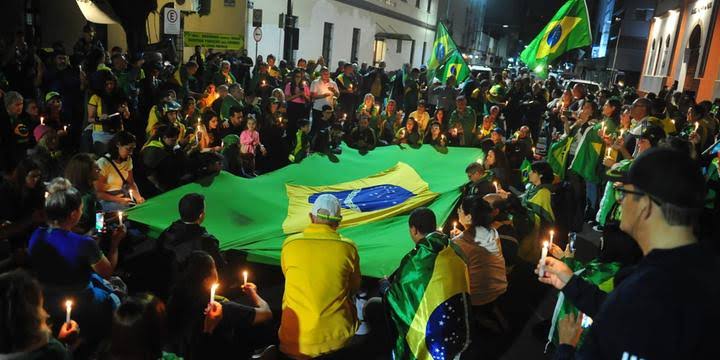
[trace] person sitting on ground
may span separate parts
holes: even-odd
[[[177,127],[165,125],[161,125],[157,130],[157,135],[152,138],[143,148],[140,154],[146,179],[154,186],[155,193],[169,191],[179,186],[185,170],[186,162],[186,155],[180,148],[176,149],[178,142],[180,131]]]
[[[359,119],[358,124],[352,131],[350,135],[350,141],[349,146],[359,150],[361,155],[367,154],[367,152],[374,149],[376,145],[376,136],[373,130],[369,127],[370,123],[368,115],[362,114]]]
[[[158,247],[170,250],[174,253],[176,264],[181,271],[185,266],[188,258],[193,251],[200,250],[204,251],[211,255],[215,261],[216,266],[222,271],[225,266],[225,261],[219,249],[219,241],[202,226],[206,216],[205,209],[205,199],[203,195],[195,193],[190,193],[183,196],[179,202],[178,209],[180,215],[180,219],[175,221],[166,229],[162,232],[158,238]]]
[[[357,309],[351,298],[360,288],[361,280],[358,251],[353,241],[340,235],[337,230],[342,220],[340,201],[331,194],[322,194],[316,198],[309,215],[311,222],[303,232],[287,238],[283,244],[281,254],[281,265],[285,280],[285,289],[283,297],[281,325],[278,333],[281,352],[295,359],[304,359],[335,352],[348,345],[358,328]],[[330,258],[327,254],[334,254]]]
[[[99,177],[95,184],[96,193],[100,201],[104,211],[114,211],[123,210],[135,203],[140,204],[144,202],[144,199],[140,193],[134,179],[132,154],[136,146],[136,141],[135,136],[125,131],[121,131],[114,136],[109,145],[109,152],[96,161],[100,171]]]
[[[371,335],[376,339],[375,343],[392,342],[394,358],[401,359],[412,358],[416,350],[411,347],[407,340],[415,336],[426,337],[425,326],[420,330],[413,326],[416,310],[423,299],[417,289],[424,289],[425,294],[438,293],[447,297],[446,302],[459,310],[452,313],[453,321],[427,325],[434,332],[447,334],[453,332],[459,333],[459,339],[453,339],[453,346],[434,347],[442,350],[443,358],[458,358],[469,345],[466,329],[462,329],[462,325],[469,322],[468,311],[470,300],[467,268],[460,255],[461,250],[442,233],[436,231],[436,216],[430,209],[422,207],[412,211],[408,221],[410,236],[415,245],[413,249],[403,257],[398,267],[390,278],[381,282],[380,288],[384,301],[377,298],[370,299],[366,306],[366,317],[371,324]],[[393,328],[391,335],[381,331],[387,327],[384,322],[375,323],[372,309],[384,303]],[[444,276],[438,279],[432,275],[441,272]],[[427,264],[442,264],[442,268],[435,266]],[[433,314],[435,309],[429,309]],[[432,354],[439,357],[439,353]]]
[[[26,248],[28,237],[37,226],[45,222],[44,201],[43,195],[46,190],[42,180],[43,176],[39,164],[31,158],[24,158],[8,178],[0,178],[0,221],[3,225],[0,229],[0,238],[9,239],[12,250],[21,251]]]
[[[436,147],[446,147],[448,143],[447,138],[443,133],[441,128],[441,124],[435,120],[430,126],[430,131],[427,132],[423,141],[424,144],[429,144]]]
[[[493,220],[491,206],[479,196],[466,196],[462,201],[457,211],[458,219],[465,231],[456,230],[452,241],[461,249],[467,264],[470,282],[470,295],[472,300],[473,312],[475,316],[482,316],[491,313],[493,304],[497,298],[506,292],[508,284],[506,274],[505,262],[501,248],[500,240],[497,230],[491,226]]]
[[[77,322],[71,319],[69,323],[63,323],[59,328],[58,340],[52,337],[52,332],[48,325],[49,316],[44,307],[44,297],[39,283],[23,270],[17,270],[0,274],[0,291],[3,295],[0,299],[0,322],[2,329],[0,333],[0,353],[4,359],[72,359],[71,353],[77,346],[76,340],[80,330]],[[71,345],[68,349],[64,343]]]
[[[150,294],[143,294],[126,299],[115,312],[113,317],[111,335],[105,349],[100,351],[99,359],[104,360],[133,359],[159,359],[164,360],[179,359],[175,354],[163,352],[167,339],[167,320],[165,304],[158,298]]]
[[[309,135],[311,128],[310,121],[307,119],[300,119],[298,122],[298,130],[295,135],[294,142],[294,146],[291,151],[288,157],[288,160],[295,163],[299,163],[310,154],[310,140]]]
[[[415,119],[417,123],[419,133],[423,136],[425,135],[428,129],[428,125],[430,124],[430,114],[426,110],[425,100],[419,100],[417,103],[417,109],[409,114],[409,116]]]
[[[96,225],[96,213],[102,209],[95,192],[94,183],[99,179],[100,169],[94,159],[94,155],[87,153],[79,153],[72,157],[65,168],[64,177],[69,180],[75,189],[77,189],[82,199],[83,209],[81,217],[78,223],[72,231],[81,234],[87,234],[94,230]]]
[[[482,197],[488,194],[496,192],[496,190],[491,181],[493,177],[492,171],[486,170],[484,166],[477,162],[472,162],[466,167],[465,172],[468,178],[469,182],[464,186],[463,193],[466,196],[474,195]]]
[[[210,303],[211,285],[219,283],[218,273],[212,256],[202,251],[194,251],[188,255],[187,266],[182,276],[176,282],[167,306],[167,314],[170,344],[169,349],[185,359],[216,359],[226,357],[228,353],[240,359],[249,359],[253,349],[266,344],[258,344],[257,325],[265,323],[272,319],[272,312],[267,302],[257,294],[257,287],[251,282],[241,285],[243,292],[248,296],[252,306],[243,305],[226,298],[217,293]],[[230,290],[231,283],[221,285],[218,291]]]
[[[204,152],[211,151],[217,152],[221,151],[221,133],[220,123],[217,114],[213,111],[208,110],[203,113],[201,125],[198,130],[197,129],[200,150]]]
[[[413,147],[418,147],[422,144],[422,139],[418,131],[417,124],[414,118],[409,117],[406,123],[405,127],[399,128],[395,134],[395,144],[407,144]]]
[[[615,187],[621,207],[620,228],[636,240],[644,255],[639,264],[623,274],[615,276],[614,289],[608,294],[574,274],[562,261],[549,257],[538,264],[537,274],[542,269],[544,273],[539,280],[556,288],[583,313],[577,316],[570,314],[559,321],[559,344],[554,359],[574,359],[582,329],[581,325],[583,316],[589,316],[593,321],[577,353],[577,358],[636,358],[641,359],[720,358],[720,349],[715,345],[720,334],[715,324],[720,320],[720,286],[717,281],[720,272],[711,251],[694,236],[694,226],[701,211],[706,193],[700,168],[684,153],[670,149],[657,148],[645,151],[632,163],[626,180]]]

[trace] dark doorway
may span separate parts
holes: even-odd
[[[699,81],[696,76],[700,53],[701,39],[702,32],[701,27],[698,23],[693,29],[690,35],[685,55],[687,65],[686,76],[684,84],[684,90],[697,91],[699,86]]]

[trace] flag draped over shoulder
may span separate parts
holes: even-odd
[[[531,163],[528,159],[524,159],[520,166],[520,170],[522,178],[522,182],[524,186],[525,185],[529,183],[529,174],[531,170]]]
[[[548,163],[552,168],[554,173],[559,177],[561,181],[565,179],[567,156],[574,138],[571,136],[567,136],[554,143],[551,146],[546,159]]]
[[[600,179],[600,170],[599,165],[602,158],[605,146],[602,137],[598,134],[599,130],[604,129],[607,134],[614,132],[615,126],[613,122],[609,120],[605,120],[594,125],[586,131],[584,135],[580,140],[576,153],[570,168],[574,172],[581,176],[587,181],[594,183],[599,183]]]
[[[432,82],[434,78],[438,78],[443,84],[450,75],[455,75],[458,84],[464,81],[470,74],[470,70],[444,24],[438,21],[433,48],[427,63],[428,82]]]
[[[436,233],[432,233],[418,243],[414,249],[404,257],[392,278],[392,283],[386,294],[386,302],[390,309],[390,316],[398,335],[395,342],[394,359],[455,359],[469,346],[469,285],[466,265],[446,235]]]
[[[391,274],[413,245],[411,241],[397,241],[407,238],[409,212],[423,205],[435,212],[439,222],[447,220],[468,178],[462,171],[444,172],[437,170],[440,165],[450,168],[462,169],[483,156],[482,150],[475,148],[448,148],[444,154],[427,145],[417,149],[392,146],[377,148],[365,157],[344,145],[338,162],[332,162],[325,156],[313,154],[302,161],[252,179],[243,178],[224,172],[205,182],[188,184],[152,198],[128,211],[129,220],[148,225],[150,236],[156,236],[178,218],[177,207],[180,199],[187,193],[199,193],[205,196],[206,216],[203,226],[218,239],[221,251],[236,249],[248,253],[248,261],[279,265],[282,245],[288,235],[298,232],[309,222],[310,203],[321,193],[330,193],[341,199],[343,219],[339,231],[341,235],[353,240],[357,246],[363,276],[381,277]]]
[[[572,49],[588,46],[592,44],[589,18],[585,0],[569,0],[559,10],[551,20],[521,54],[520,59],[533,71],[542,77],[547,77],[548,64],[564,53]]]
[[[586,265],[573,258],[563,258],[562,261],[566,263],[577,276],[593,284],[597,285],[599,289],[607,293],[611,292],[614,287],[614,277],[620,268],[620,264],[615,262],[609,263],[602,263],[597,260],[593,260]],[[573,304],[566,300],[561,292],[558,297],[552,319],[550,331],[548,337],[548,341],[558,345],[558,339],[557,322],[569,314],[578,315],[578,310]],[[583,332],[577,347],[581,346],[584,338],[590,329],[583,330]]]

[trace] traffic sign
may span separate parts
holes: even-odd
[[[164,33],[172,35],[180,35],[180,13],[178,9],[166,7],[164,10]]]
[[[262,38],[262,30],[260,27],[256,27],[253,32],[253,37],[255,41],[256,42],[260,42]]]

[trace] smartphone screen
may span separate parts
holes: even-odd
[[[104,216],[103,212],[97,212],[96,215],[96,221],[95,225],[97,233],[98,232],[102,232],[104,228]]]
[[[581,323],[581,327],[585,329],[589,328],[592,324],[593,322],[592,318],[588,316],[583,314],[583,318]]]

